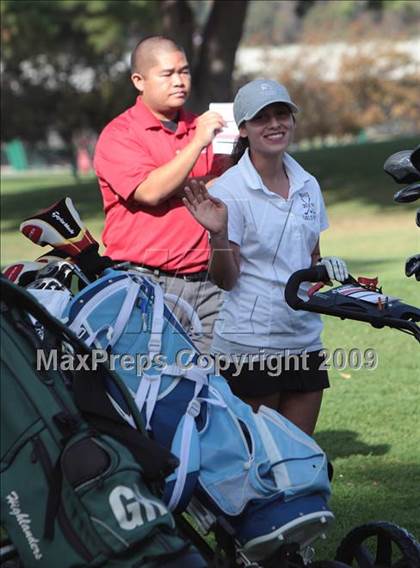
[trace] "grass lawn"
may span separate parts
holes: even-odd
[[[334,464],[335,472],[331,505],[337,520],[326,541],[317,544],[317,558],[332,558],[340,539],[354,526],[372,520],[388,520],[404,526],[420,540],[420,421],[419,345],[412,338],[391,329],[376,330],[366,324],[325,318],[324,343],[331,352],[341,347],[346,353],[355,348],[363,352],[369,348],[375,350],[378,361],[376,370],[331,369],[330,374],[332,388],[326,392],[316,434],[317,439]],[[420,251],[420,233],[414,222],[415,205],[395,205],[391,199],[397,187],[382,171],[383,162],[392,152],[415,146],[418,140],[410,139],[295,153],[300,162],[318,177],[323,188],[330,219],[330,228],[321,238],[321,248],[324,255],[338,255],[345,258],[353,275],[379,276],[385,292],[403,298],[407,303],[419,304],[419,283],[404,276],[405,257]],[[4,179],[2,185],[2,229],[1,258],[3,265],[18,259],[34,260],[42,251],[18,233],[18,225],[26,216],[66,195],[71,196],[82,217],[99,240],[103,217],[99,194],[95,179],[87,179],[76,185],[70,176],[51,175],[35,178],[26,176]]]

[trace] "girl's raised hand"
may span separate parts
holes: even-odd
[[[220,200],[210,195],[208,192],[204,182],[200,182],[191,180],[190,185],[184,188],[185,195],[182,199],[183,203],[192,215],[203,227],[209,231],[212,236],[227,236],[227,222],[228,214],[226,205]]]

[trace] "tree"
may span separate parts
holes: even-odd
[[[4,94],[2,98],[3,140],[17,136],[30,141],[45,139],[51,129],[56,130],[69,145],[76,130],[85,128],[100,129],[108,118],[118,113],[133,95],[134,91],[126,80],[126,70],[121,62],[128,48],[126,29],[130,35],[138,31],[138,27],[132,24],[140,19],[149,25],[155,20],[156,10],[147,2],[126,0],[124,10],[118,9],[117,3],[107,0],[88,2],[81,0],[66,0],[62,2],[19,0],[3,0],[1,5],[2,13],[2,69]]]
[[[242,36],[248,5],[248,0],[217,0],[213,2],[206,22],[202,30],[197,23],[191,5],[185,0],[162,0],[160,4],[163,26],[163,33],[174,36],[177,41],[186,47],[189,58],[192,62],[193,78],[193,91],[191,101],[191,105],[196,111],[201,112],[206,109],[210,101],[229,101],[232,97],[232,78],[236,51]],[[199,39],[194,46],[193,38]]]
[[[193,91],[195,95],[190,105],[194,110],[204,111],[210,101],[230,100],[234,60],[244,24],[248,0],[215,0],[211,2],[190,3],[185,0],[127,0],[123,2],[112,0],[2,0],[1,7],[2,23],[2,94],[3,140],[19,137],[29,141],[38,141],[46,138],[50,130],[56,130],[70,146],[75,131],[86,128],[98,131],[112,118],[133,102],[136,94],[129,79],[128,55],[140,38],[155,33],[168,34],[184,46],[193,63]],[[201,38],[200,46],[196,41]]]

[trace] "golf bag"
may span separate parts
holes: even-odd
[[[235,529],[235,536],[250,558],[261,558],[277,547],[286,526],[291,536],[304,547],[320,534],[334,517],[328,508],[329,485],[326,456],[313,439],[275,411],[262,406],[258,413],[233,395],[224,379],[197,365],[200,355],[167,305],[161,288],[137,272],[106,269],[103,276],[74,296],[62,315],[63,319],[85,344],[96,349],[97,357],[111,358],[111,363],[130,391],[152,437],[179,459],[179,467],[166,478],[163,499],[173,511],[184,510],[193,495],[216,515],[225,515]],[[132,423],[128,404],[110,382],[108,391],[114,406],[127,421]]]
[[[143,432],[140,417],[130,395],[122,382],[103,365],[94,365],[89,351],[72,333],[53,317],[27,292],[1,277],[1,299],[1,522],[17,550],[25,568],[34,566],[72,568],[89,566],[126,567],[155,567],[180,565],[201,567],[206,565],[198,554],[176,533],[174,520],[167,508],[151,489],[175,467],[177,462],[169,452],[152,441]],[[116,392],[125,405],[135,429],[128,425],[115,411],[107,395],[108,388]]]

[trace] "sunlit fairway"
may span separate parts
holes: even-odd
[[[420,370],[420,345],[411,337],[390,329],[375,329],[366,324],[325,317],[324,343],[331,353],[342,348],[347,355],[351,349],[375,349],[378,363],[376,369],[332,369],[330,373],[332,388],[326,392],[316,434],[317,440],[328,453],[335,470],[331,505],[337,519],[326,540],[317,546],[317,557],[332,558],[340,540],[353,526],[377,519],[394,521],[420,538]],[[345,259],[353,275],[378,276],[384,291],[409,303],[420,305],[420,283],[403,275],[405,258],[420,251],[420,230],[414,223],[415,205],[395,205],[391,199],[397,187],[382,171],[383,162],[392,152],[415,146],[418,141],[409,139],[295,153],[298,160],[318,177],[324,192],[330,220],[330,229],[320,238],[323,255],[338,255]],[[99,239],[103,221],[102,205],[96,182],[92,177],[76,184],[70,175],[51,174],[38,177],[28,175],[3,179],[1,201],[2,228],[1,261],[3,265],[19,259],[33,260],[44,251],[18,233],[18,225],[25,217],[67,195],[71,196],[91,232]]]

